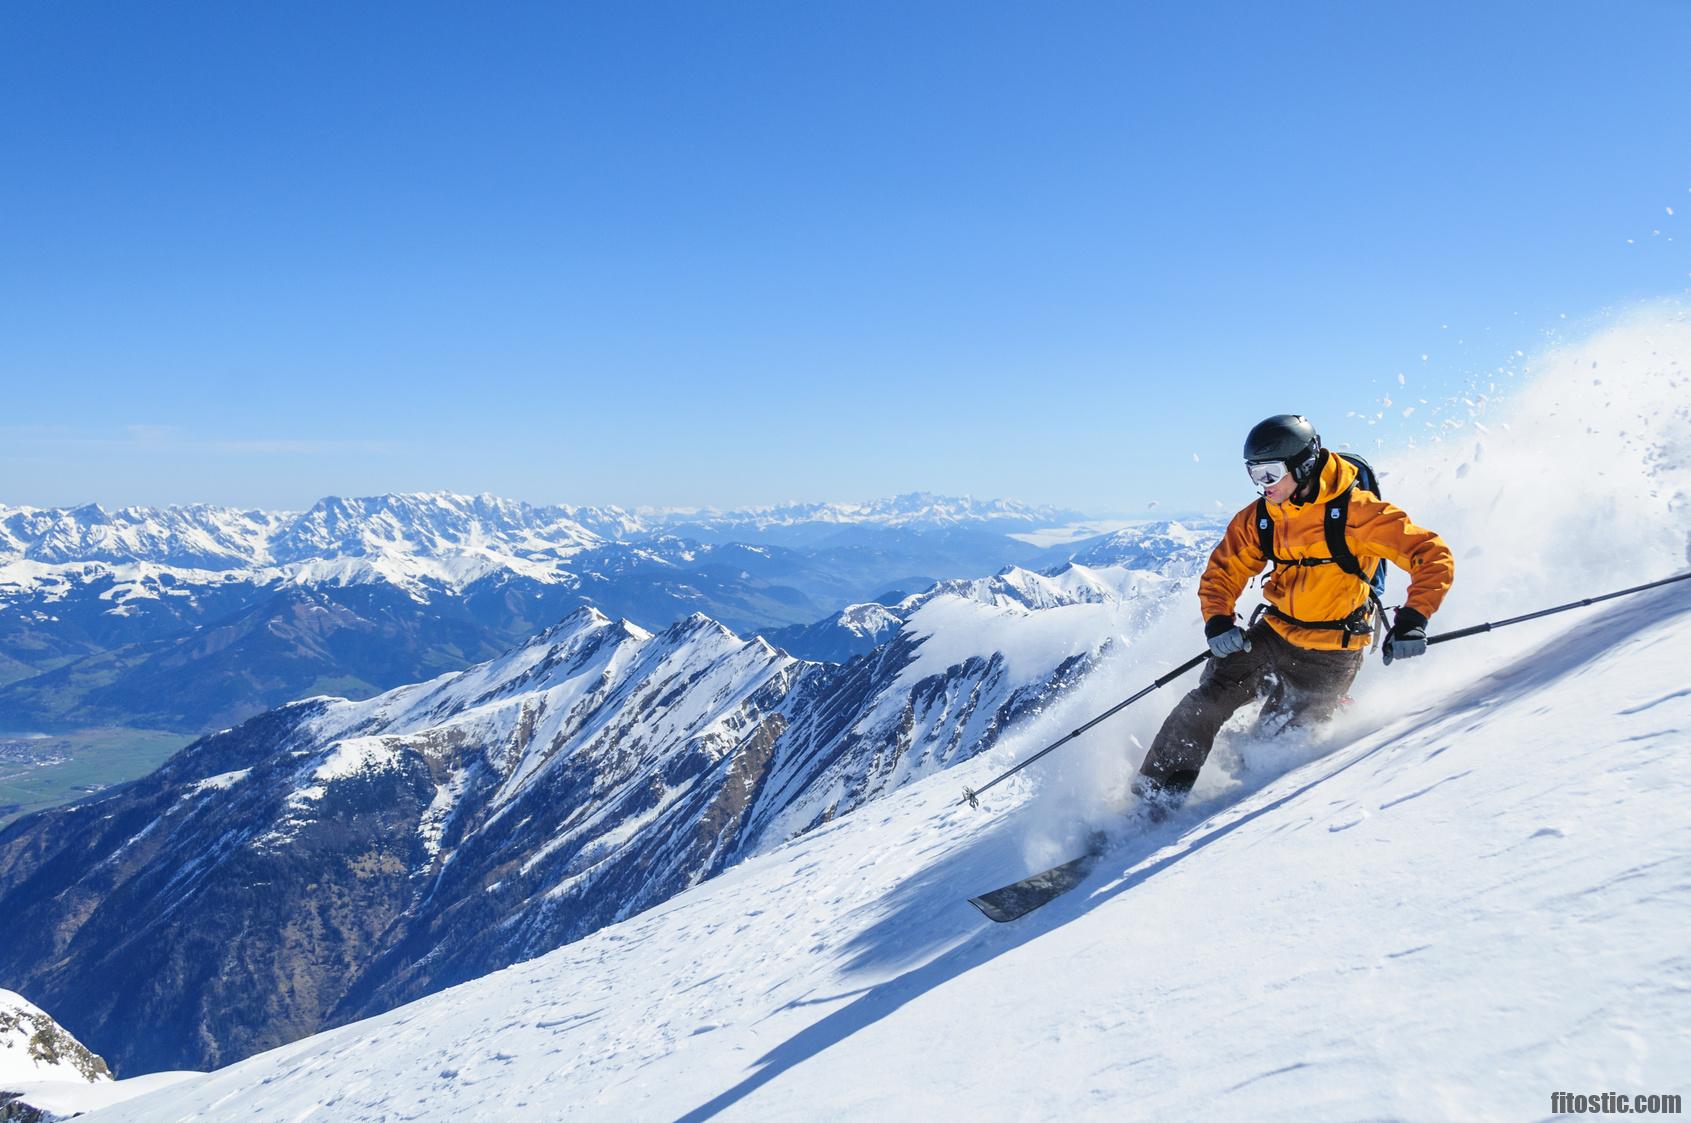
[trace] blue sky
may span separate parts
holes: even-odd
[[[1121,511],[1199,509],[1250,497],[1235,458],[1244,429],[1268,412],[1306,411],[1333,441],[1374,439],[1352,418],[1406,371],[1409,390],[1433,398],[1609,308],[1684,294],[1691,281],[1691,66],[1691,4],[1506,4],[730,3],[7,5],[0,18],[0,504],[217,502],[295,508],[321,495],[444,489],[550,502],[734,505],[937,490]]]

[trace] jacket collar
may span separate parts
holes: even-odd
[[[1357,479],[1358,469],[1343,457],[1324,449],[1321,457],[1316,494],[1312,502],[1324,505],[1339,495]],[[1268,504],[1272,508],[1297,508],[1305,505],[1290,500],[1283,504]]]

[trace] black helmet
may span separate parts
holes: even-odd
[[[1249,433],[1244,444],[1244,458],[1247,463],[1274,461],[1283,461],[1299,484],[1306,482],[1318,467],[1321,449],[1320,438],[1311,423],[1301,415],[1282,414],[1270,417],[1257,424]]]

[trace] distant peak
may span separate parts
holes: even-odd
[[[734,636],[733,632],[718,621],[699,611],[695,611],[677,620],[664,631],[663,635],[673,640],[682,640],[712,631],[728,636]]]
[[[601,625],[611,623],[610,618],[593,605],[583,604],[565,615],[552,630],[556,630],[591,625]]]

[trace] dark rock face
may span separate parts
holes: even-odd
[[[584,608],[536,639],[478,667],[356,703],[318,699],[272,711],[190,745],[154,774],[92,802],[33,815],[0,832],[0,907],[10,934],[0,949],[0,984],[32,994],[83,1039],[97,1043],[121,1073],[213,1067],[532,957],[660,902],[758,851],[844,813],[897,785],[988,749],[1020,714],[1079,679],[1097,652],[1079,654],[1020,682],[991,651],[923,677],[909,673],[924,640],[906,633],[844,666],[802,662],[696,614],[655,636]]]

